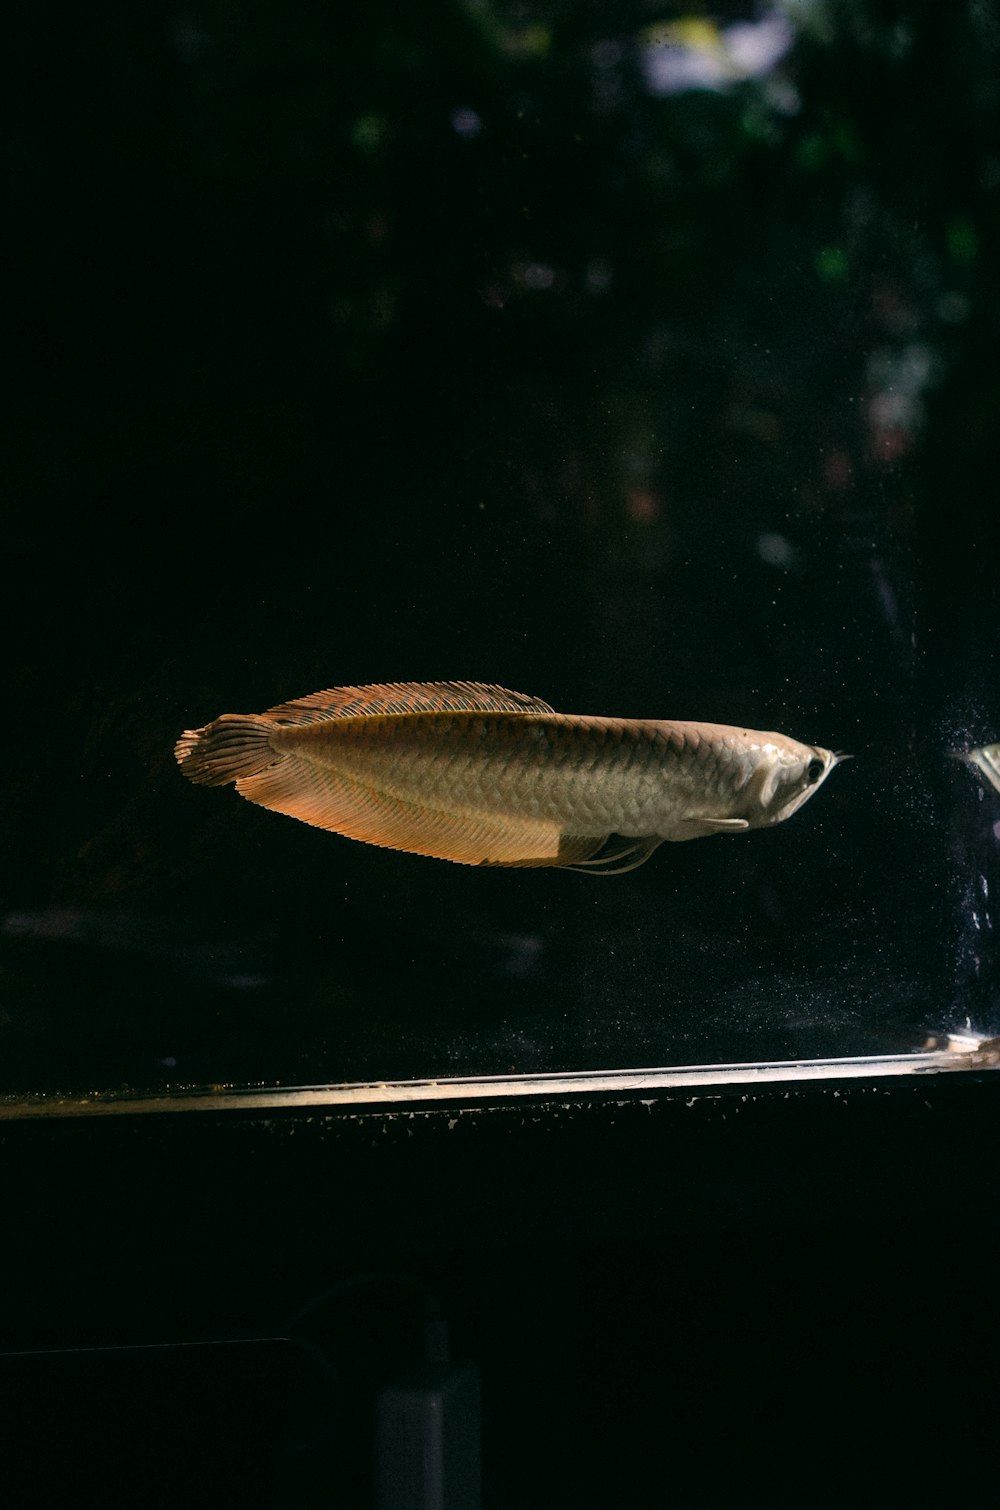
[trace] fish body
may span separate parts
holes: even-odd
[[[226,715],[180,738],[175,752],[185,774],[200,784],[234,783],[245,798],[319,826],[371,843],[471,864],[569,867],[607,873],[641,864],[660,843],[770,826],[789,816],[816,791],[840,756],[779,734],[706,723],[557,714],[544,702],[499,688],[467,683],[422,683],[334,689],[276,707],[261,715]],[[603,852],[612,835],[622,836],[611,853]]]

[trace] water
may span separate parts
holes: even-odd
[[[999,794],[948,752],[998,739],[996,359],[994,96],[976,88],[984,63],[957,8],[947,47],[917,26],[903,51],[878,27],[802,33],[726,88],[699,68],[693,32],[683,88],[653,89],[641,41],[589,14],[575,43],[551,28],[481,27],[444,4],[417,18],[368,19],[258,17],[255,50],[193,22],[174,47],[150,17],[107,44],[99,115],[86,62],[22,100],[17,183],[20,417],[10,449],[7,796],[0,889],[0,1092],[11,1095],[525,1074],[908,1052],[949,1031],[1000,1032],[997,923]],[[183,782],[170,752],[179,730],[331,685],[426,677],[490,680],[545,698],[562,712],[700,719],[773,729],[855,755],[802,811],[775,831],[664,847],[636,873],[616,878],[475,871],[356,845]],[[892,119],[871,105],[892,87]]]

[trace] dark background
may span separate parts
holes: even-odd
[[[643,4],[205,3],[66,10],[36,2],[10,11],[6,207],[15,256],[7,287],[4,597],[9,608],[0,1075],[7,1092],[534,1071],[909,1049],[944,1025],[998,1026],[988,935],[998,799],[944,752],[998,736],[996,627],[998,22],[994,5],[835,0],[796,11],[781,59],[728,86],[665,92],[656,56],[696,32],[648,33],[679,10]],[[791,823],[748,840],[671,846],[628,878],[477,872],[345,842],[182,781],[170,753],[179,730],[331,685],[424,677],[492,680],[545,698],[562,711],[709,719],[779,730],[857,755]],[[693,8],[709,58],[727,26],[781,15],[739,4]]]
[[[83,1496],[108,1507],[200,1505],[236,1510],[372,1510],[375,1394],[421,1355],[421,1319],[429,1290],[448,1319],[454,1356],[482,1370],[485,1510],[569,1510],[665,1503],[691,1510],[781,1506],[994,1505],[993,1286],[1000,1252],[995,1147],[1000,1078],[976,1072],[828,1085],[733,1087],[708,1095],[685,1091],[481,1105],[267,1114],[130,1115],[0,1122],[0,1189],[6,1236],[0,1255],[0,1438],[5,1483],[30,1483],[41,1504]]]

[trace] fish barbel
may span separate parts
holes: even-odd
[[[771,826],[786,819],[814,794],[842,755],[774,733],[699,722],[644,720],[558,714],[543,701],[493,686],[461,681],[334,688],[275,706],[259,716],[227,714],[180,737],[174,751],[184,775],[205,786],[235,783],[238,793],[254,803],[370,844],[476,865],[563,867],[610,875],[642,864],[660,843]]]

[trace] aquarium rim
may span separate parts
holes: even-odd
[[[756,1086],[866,1079],[877,1080],[951,1071],[1000,1068],[1000,1044],[972,1036],[952,1035],[941,1046],[900,1054],[614,1070],[577,1071],[356,1082],[287,1087],[276,1085],[215,1085],[142,1092],[98,1092],[80,1097],[49,1094],[8,1096],[0,1100],[0,1120],[151,1113],[379,1108],[537,1098],[556,1100],[607,1094],[629,1097],[639,1093],[689,1089],[703,1095],[742,1085]]]

